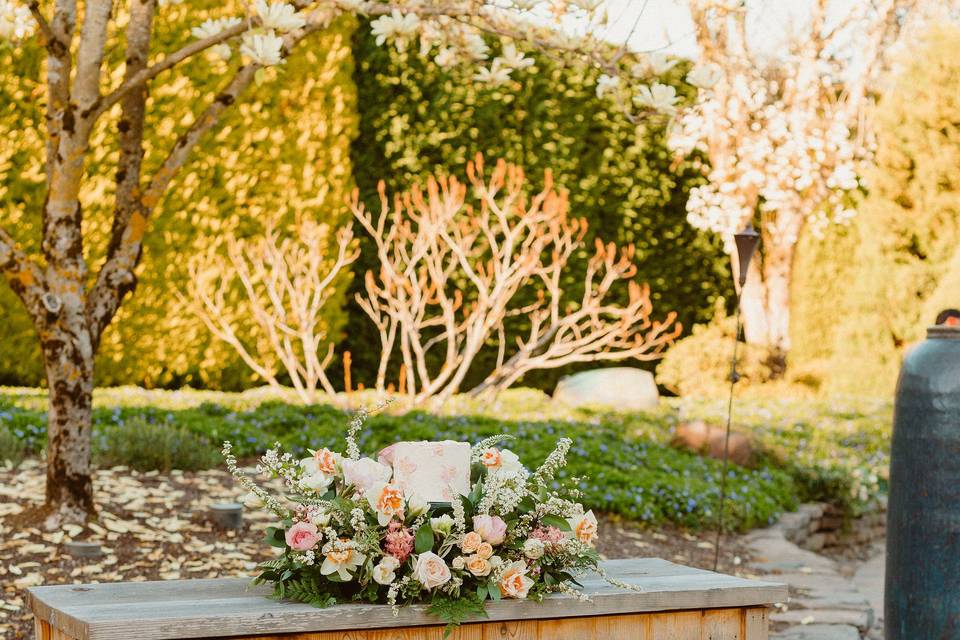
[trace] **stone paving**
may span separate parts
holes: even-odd
[[[747,534],[746,541],[753,557],[750,568],[762,574],[768,579],[784,582],[790,586],[791,598],[770,615],[774,630],[770,640],[854,640],[883,638],[878,612],[882,614],[883,568],[882,548],[877,549],[874,556],[855,572],[846,572],[835,560],[804,549],[792,542],[821,516],[823,507],[819,505],[805,505],[797,512],[784,515],[775,526]],[[846,577],[844,573],[854,573],[854,578]]]

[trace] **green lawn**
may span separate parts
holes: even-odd
[[[665,399],[656,412],[636,413],[558,407],[541,392],[522,389],[509,391],[493,402],[460,397],[432,410],[406,410],[398,404],[389,413],[372,418],[359,441],[367,454],[398,440],[449,439],[473,441],[502,432],[516,437],[509,445],[529,465],[538,464],[562,435],[575,439],[567,471],[578,478],[589,506],[651,524],[670,522],[692,529],[711,527],[718,502],[720,463],[670,446],[678,421],[700,418],[722,425],[725,402]],[[753,435],[763,452],[756,468],[731,467],[729,479],[729,521],[742,529],[763,526],[801,501],[826,500],[845,506],[851,514],[868,506],[884,491],[891,410],[889,403],[859,400],[817,401],[743,400],[736,404],[736,428]],[[194,391],[152,391],[127,387],[98,390],[95,396],[95,448],[100,464],[133,466],[140,469],[201,468],[220,463],[215,453],[221,441],[229,438],[240,456],[254,456],[275,442],[297,451],[324,446],[341,449],[347,414],[330,403],[302,406],[290,396],[264,388],[237,394]],[[40,389],[0,388],[0,458],[40,452],[45,435],[45,393]],[[374,403],[373,395],[353,395],[352,406]],[[340,396],[333,403],[344,407],[347,398]]]

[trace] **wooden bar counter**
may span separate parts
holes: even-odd
[[[251,587],[248,579],[226,579],[46,586],[29,589],[29,602],[36,619],[37,640],[154,640],[239,637],[267,640],[441,640],[444,628],[420,606],[405,607],[396,618],[387,605],[346,604],[324,609],[267,599],[267,587]],[[604,640],[768,640],[767,605],[787,599],[785,585],[744,579],[686,567],[658,559],[610,560],[603,565],[610,576],[644,588],[642,594],[613,587],[594,575],[581,580],[592,602],[583,602],[559,593],[539,603],[531,601],[488,602],[488,618],[464,625],[450,637],[462,640]]]

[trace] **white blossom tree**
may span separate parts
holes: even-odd
[[[19,244],[15,229],[0,224],[0,270],[29,313],[41,344],[49,392],[46,504],[42,513],[48,526],[84,519],[94,511],[90,451],[94,358],[103,334],[123,301],[137,287],[136,271],[152,213],[193,151],[252,83],[276,80],[275,67],[310,34],[322,29],[343,12],[368,16],[380,42],[401,48],[413,46],[446,66],[461,66],[474,81],[501,84],[519,75],[530,62],[522,53],[523,47],[535,47],[562,58],[603,68],[605,88],[617,83],[624,108],[639,116],[673,108],[676,99],[658,85],[645,89],[643,70],[629,68],[627,48],[614,46],[600,37],[604,21],[599,0],[258,0],[239,15],[227,15],[226,5],[197,16],[196,25],[173,50],[157,51],[152,36],[164,18],[165,0],[0,0],[0,37],[15,50],[27,38],[38,38],[45,51],[45,94],[46,187],[40,251],[34,255]],[[147,118],[150,92],[161,83],[179,83],[178,65],[198,55],[216,56],[229,62],[222,86],[203,103],[173,122],[182,128],[174,144],[145,165],[144,131],[159,125]],[[80,191],[85,179],[92,130],[113,122],[119,149],[115,194],[110,194],[114,211],[111,236],[104,260],[91,272],[85,245]],[[561,17],[579,13],[586,28],[580,36],[553,27]]]
[[[742,301],[746,341],[768,349],[775,369],[783,370],[790,347],[790,290],[795,249],[805,228],[812,225],[814,231],[851,218],[850,192],[859,188],[859,164],[869,157],[870,136],[866,116],[871,97],[870,84],[884,67],[886,54],[902,35],[907,18],[918,15],[925,0],[883,0],[841,4],[824,0],[813,0],[808,21],[794,25],[791,38],[776,54],[763,54],[750,36],[749,13],[762,8],[763,2],[690,0],[702,64],[688,75],[688,82],[712,91],[700,93],[695,104],[679,116],[671,133],[671,144],[682,155],[699,148],[709,158],[709,183],[693,190],[687,203],[688,219],[695,227],[723,235],[736,273],[738,266],[732,242],[733,234],[750,222],[758,225],[762,238],[760,258],[754,261]]]

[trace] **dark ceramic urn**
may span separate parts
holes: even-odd
[[[909,352],[903,364],[897,385],[892,442],[887,530],[887,547],[884,621],[887,640],[960,640],[960,328],[938,326],[929,328],[927,339]]]

